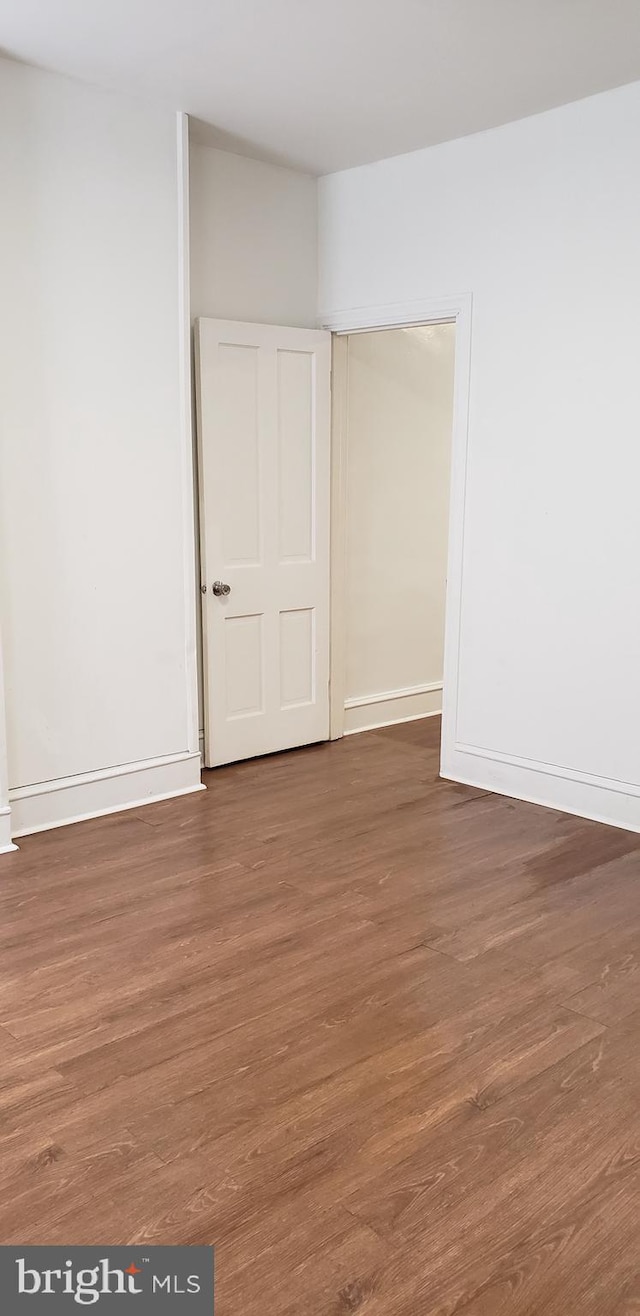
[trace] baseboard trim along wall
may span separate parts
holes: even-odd
[[[105,770],[14,789],[9,792],[13,838],[130,808],[139,808],[147,804],[205,789],[201,782],[201,761],[199,752],[185,752],[113,767]]]
[[[11,836],[11,809],[7,806],[0,808],[0,854],[18,849],[13,843]]]
[[[535,761],[456,741],[450,753],[444,744],[441,772],[443,777],[497,793],[629,830],[640,832],[640,786],[610,778],[589,774],[564,766]]]
[[[345,699],[344,726],[343,734],[349,735],[423,717],[435,715],[441,712],[443,682],[439,681],[416,686],[401,688]]]

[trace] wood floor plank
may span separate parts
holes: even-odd
[[[640,836],[438,779],[439,722],[434,717],[207,773],[208,792],[22,839],[19,852],[3,857],[0,891],[0,1241],[28,1243],[217,1243],[217,1309],[221,1316],[348,1316],[631,1316],[640,1309],[636,1262],[640,1240],[640,915],[637,904]]]

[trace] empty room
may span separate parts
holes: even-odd
[[[636,382],[640,335],[640,6],[630,0],[128,0],[0,0],[0,1308],[9,1315],[103,1305],[204,1316],[629,1316],[640,1311],[640,617],[640,400]]]

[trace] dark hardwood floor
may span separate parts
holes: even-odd
[[[209,792],[23,839],[20,852],[0,860],[0,1243],[217,1243],[217,1316],[447,1316],[462,1311],[467,1316],[627,1316],[640,1310],[640,836],[438,780],[438,724],[435,718],[209,773]]]

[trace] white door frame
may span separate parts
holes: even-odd
[[[331,556],[331,624],[330,715],[332,740],[342,736],[344,727],[346,618],[345,611],[346,481],[347,437],[345,348],[340,340],[352,332],[450,322],[456,324],[448,557],[445,624],[444,674],[441,760],[443,774],[452,761],[456,739],[458,696],[461,599],[468,446],[468,429],[471,347],[472,294],[464,294],[338,311],[322,315],[322,327],[334,333],[334,389],[332,423]]]

